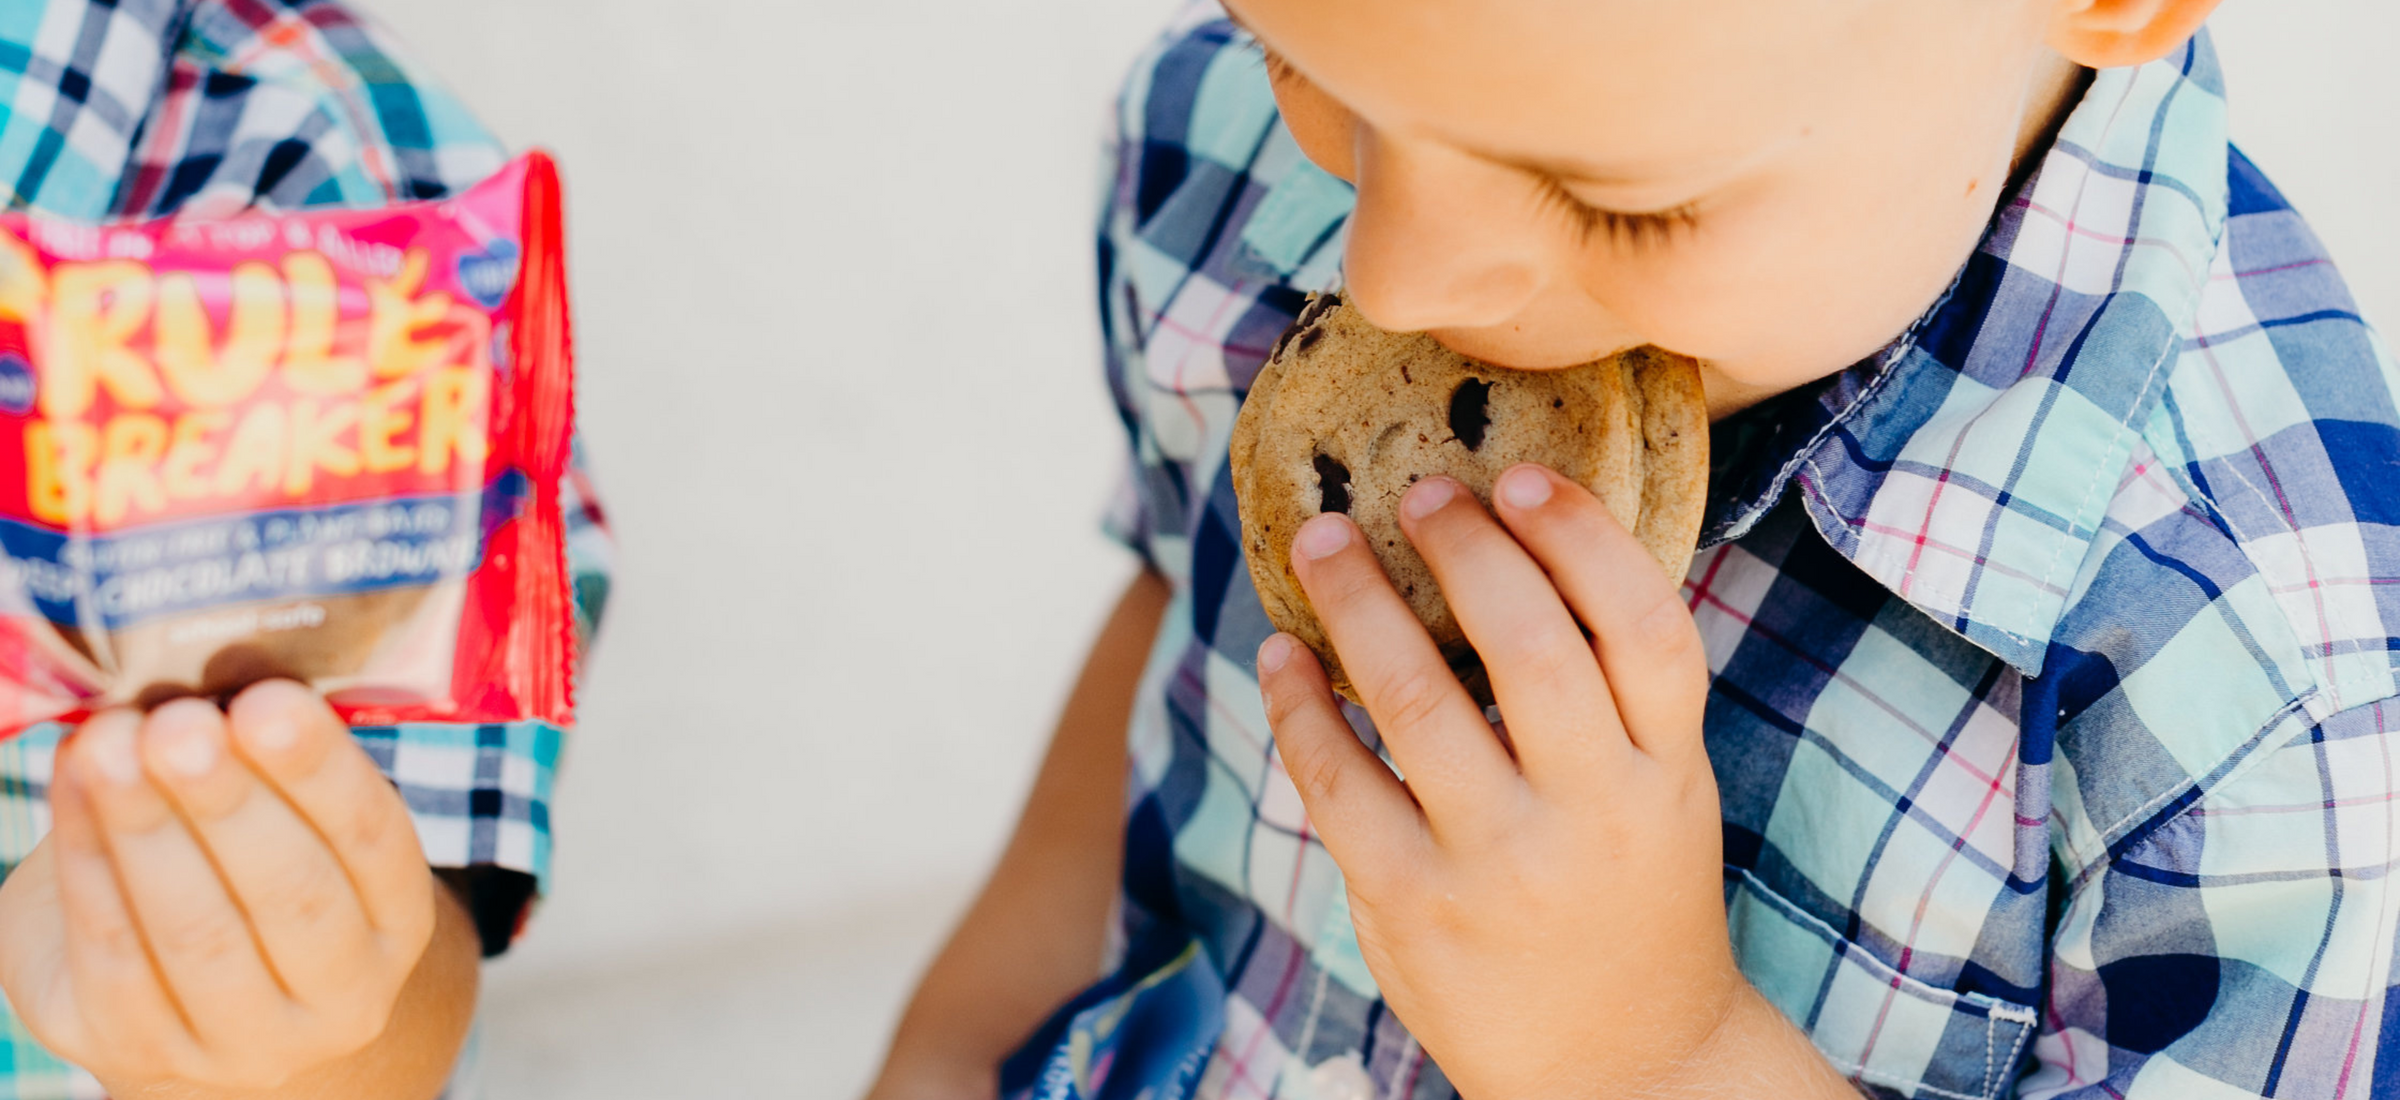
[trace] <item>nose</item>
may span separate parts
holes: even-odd
[[[1490,327],[1519,316],[1543,289],[1550,248],[1526,179],[1512,170],[1433,143],[1396,139],[1363,127],[1357,141],[1357,197],[1348,232],[1345,260],[1346,294],[1369,319],[1392,332]]]

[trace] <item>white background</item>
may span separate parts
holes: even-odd
[[[619,585],[557,806],[558,882],[523,948],[488,971],[487,1080],[496,1100],[717,1096],[847,1097],[863,1084],[906,986],[999,842],[1086,639],[1130,566],[1092,530],[1121,446],[1096,365],[1090,236],[1104,109],[1117,77],[1173,0],[722,0],[366,0],[510,142],[556,150],[570,187],[584,423],[621,542]],[[2400,82],[2391,77],[2400,10],[2388,0],[2229,0],[2216,21],[2239,138],[2329,239],[2371,319],[2400,324]]]

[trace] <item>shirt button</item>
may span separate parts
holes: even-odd
[[[1356,1054],[1344,1054],[1318,1063],[1309,1074],[1312,1092],[1316,1100],[1374,1100],[1375,1084]]]

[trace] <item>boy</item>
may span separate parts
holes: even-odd
[[[1120,529],[1148,563],[1095,649],[1010,849],[905,1015],[876,1094],[1299,1097],[1807,1096],[2362,1097],[2400,1091],[2400,1001],[2388,997],[2400,903],[2400,707],[2395,696],[2400,436],[2392,363],[2302,223],[2226,140],[2220,78],[2201,26],[2213,0],[1700,0],[1239,0],[1190,12],[1131,79],[1100,258],[1111,375],[1138,466]],[[1340,515],[1310,521],[1293,563],[1367,705],[1337,706],[1313,657],[1265,624],[1240,559],[1224,447],[1243,389],[1305,292],[1337,283],[1371,320],[1510,367],[1551,369],[1647,342],[1700,358],[1717,430],[1705,546],[1678,594],[1587,493],[1536,467],[1510,471],[1487,508],[1442,478],[1412,488],[1403,521],[1491,670],[1506,738],[1469,701]],[[1122,915],[1116,970],[1086,993],[1114,895]]]
[[[23,1100],[97,1096],[427,1098],[444,1091],[473,1013],[478,957],[506,947],[548,864],[547,801],[562,731],[539,723],[487,727],[426,725],[347,731],[318,697],[289,682],[267,682],[240,695],[224,711],[198,700],[96,716],[72,734],[52,723],[0,742],[0,899],[0,1097]],[[369,206],[441,196],[481,180],[504,162],[497,142],[348,9],[325,0],[54,0],[0,5],[0,191],[10,207],[87,220],[338,204]],[[580,482],[567,502],[581,626],[587,635],[606,590],[604,537]]]

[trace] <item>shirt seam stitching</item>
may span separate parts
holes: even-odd
[[[2072,525],[2080,523],[2112,465],[2122,474],[2123,463],[2109,463],[2106,459],[2122,450],[2130,457],[2127,440],[2140,434],[2133,426],[2138,412],[2146,407],[2148,398],[2166,363],[2178,357],[2181,339],[2171,336],[2146,374],[2141,387],[2124,416],[2118,418],[2102,463],[2098,464],[2069,522],[2071,526],[2059,534],[2052,558],[2038,583],[2029,587],[2025,604],[2025,621],[2030,635],[2032,625],[2039,620],[2039,604],[2042,594],[2051,584],[2071,545],[2083,545],[2087,554],[2101,527],[2096,522],[2090,535],[2078,537]],[[2063,592],[2060,609],[2063,616],[2067,606]],[[1960,613],[1971,614],[1972,604]],[[2156,306],[2155,299],[2143,298]],[[2031,645],[2030,637],[2020,640]]]
[[[2119,862],[2118,847],[2142,831],[2142,825],[2158,807],[2197,789],[2199,794],[2175,814],[2150,822],[2145,837],[2190,814],[2210,796],[2244,777],[2269,753],[2284,746],[2290,738],[2275,739],[2276,728],[2291,725],[2295,714],[2306,717],[2306,702],[2323,692],[2315,688],[2293,697],[2268,717],[2247,740],[2214,766],[2209,775],[2192,776],[2123,815],[2105,830],[2098,830],[2100,852],[2088,858],[2070,881],[2069,892],[2081,890],[2094,874]],[[2308,719],[2299,729],[2319,727],[2336,715],[2355,708],[2344,708],[2326,716],[2325,720]],[[2400,675],[2400,663],[2386,670]]]
[[[1827,420],[1781,465],[1764,490],[1740,516],[1726,525],[1713,539],[1703,540],[1712,546],[1735,542],[1749,534],[1800,469],[1807,466],[1823,478],[1822,470],[1814,466],[1814,458],[1828,436],[1876,397],[1899,371],[1907,355],[1917,349],[1923,331],[1951,300],[1965,276],[1968,265],[1964,263],[1942,292],[1894,343],[1873,357],[1882,361],[1874,376],[1860,393]],[[1818,500],[1838,518],[1842,512],[1803,481],[1800,486],[1803,494]]]

